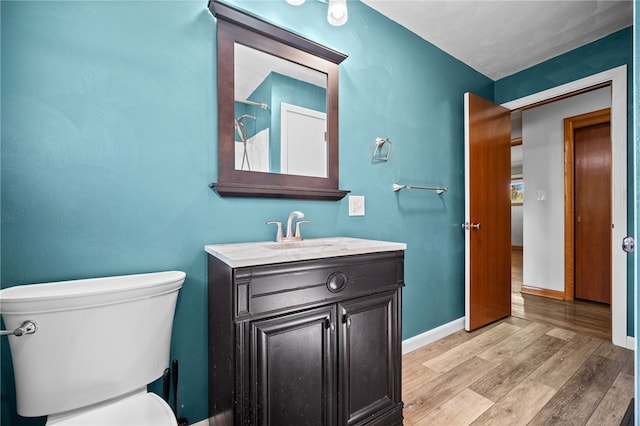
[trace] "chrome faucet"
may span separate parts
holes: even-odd
[[[286,236],[283,236],[282,223],[278,221],[268,221],[267,224],[273,224],[277,225],[276,242],[291,241],[301,241],[302,239],[300,228],[301,225],[309,223],[309,221],[304,220],[300,220],[295,223],[295,230],[294,227],[294,220],[304,218],[304,213],[297,211],[292,211],[287,219],[286,230]]]
[[[298,219],[304,218],[304,214],[298,211],[294,211],[290,213],[290,214],[287,220],[285,240],[300,240],[303,239],[295,234],[293,227],[293,220]]]

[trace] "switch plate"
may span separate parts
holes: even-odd
[[[349,202],[349,216],[365,216],[365,196],[358,196],[354,195],[352,196],[348,196]]]

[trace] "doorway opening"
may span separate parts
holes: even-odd
[[[514,135],[519,136],[512,139],[512,260],[512,315],[526,319],[547,322],[559,327],[594,336],[606,340],[611,340],[611,314],[610,305],[580,299],[574,300],[574,273],[580,269],[574,267],[574,191],[574,174],[575,152],[574,129],[588,129],[590,124],[600,123],[609,125],[608,110],[572,117],[564,120],[573,127],[562,134],[556,134],[558,149],[564,151],[565,165],[563,170],[555,170],[556,174],[563,173],[556,178],[561,181],[564,188],[564,212],[558,211],[557,222],[565,221],[565,234],[569,240],[564,243],[564,253],[556,253],[551,256],[565,256],[564,272],[560,271],[560,277],[565,276],[564,287],[556,290],[523,285],[523,203],[518,200],[515,191],[523,177],[523,150],[520,128],[521,114],[514,114],[513,125]],[[562,190],[557,194],[550,194],[550,200],[537,200],[536,188],[540,186],[532,184],[529,188],[534,195],[530,203],[544,204],[563,197]],[[599,247],[599,257],[607,248],[610,256],[611,240],[604,244],[587,245],[589,249]],[[593,191],[592,184],[589,185],[586,202],[593,202],[595,198],[600,198]],[[604,184],[608,188],[606,197],[610,197],[610,178],[606,184],[599,176],[596,181]],[[610,270],[603,273],[608,284],[608,292],[610,296]],[[611,226],[610,221],[603,231],[610,240]],[[533,209],[530,213],[537,214],[545,213],[545,209]],[[529,262],[529,267],[540,267],[536,262]],[[601,259],[597,259],[592,265],[602,265]],[[611,204],[607,203],[605,207],[609,212],[610,217]],[[607,136],[606,141],[609,147],[609,154],[611,139]],[[563,116],[553,122],[562,122]],[[587,218],[580,218],[584,225]],[[530,222],[538,223],[535,219]],[[529,273],[529,277],[536,276]],[[578,243],[578,247],[584,247]]]
[[[513,101],[502,105],[514,111],[523,111],[539,105],[607,86],[611,87],[611,132],[612,154],[612,182],[611,186],[613,195],[612,217],[611,244],[612,251],[611,258],[611,329],[611,339],[614,344],[625,347],[633,348],[635,339],[627,337],[627,259],[625,253],[617,249],[616,241],[621,240],[625,236],[627,227],[626,212],[626,188],[627,178],[626,161],[627,139],[627,110],[626,97],[627,93],[626,66],[622,66],[608,71]],[[529,187],[528,195],[532,195],[537,203],[537,187]],[[558,289],[558,297],[564,300],[564,283]],[[526,244],[524,248],[525,254],[527,249]],[[528,185],[525,178],[524,185]],[[542,197],[546,196],[543,191]]]
[[[556,326],[611,341],[611,317],[610,313],[612,236],[611,231],[611,159],[610,108],[610,88],[606,87],[522,113],[521,117],[525,150],[519,163],[517,153],[512,160],[512,185],[524,176],[527,196],[524,208],[512,202],[512,223],[517,224],[519,215],[520,222],[526,229],[520,241],[525,247],[525,256],[516,250],[512,251],[512,310],[515,316],[549,322]],[[604,302],[605,306],[594,306],[593,302]],[[517,136],[519,128],[517,123],[513,128]],[[593,140],[593,131],[601,136]],[[512,244],[517,236],[512,230]],[[586,148],[599,150],[593,153]],[[513,142],[521,143],[519,137]]]

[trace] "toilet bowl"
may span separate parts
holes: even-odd
[[[178,271],[153,273],[16,286],[0,290],[0,310],[7,330],[19,329],[26,321],[35,325],[25,334],[8,336],[14,368],[18,414],[27,417],[47,416],[47,425],[177,425],[176,418],[165,401],[153,393],[147,393],[146,385],[160,378],[169,364],[169,353],[173,320],[178,293],[185,279],[185,273]]]

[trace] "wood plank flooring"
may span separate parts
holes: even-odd
[[[513,316],[473,332],[460,331],[403,356],[403,393],[405,425],[447,425],[620,425],[634,392],[634,357],[632,351],[612,345],[610,309],[608,305],[578,301],[568,302],[519,293],[522,282],[522,252],[519,257],[515,256],[513,266],[512,306]]]
[[[513,316],[470,333],[463,330],[418,349],[403,356],[403,392],[405,425],[619,425],[624,416],[634,391],[633,351],[611,345],[608,341],[550,325]]]
[[[611,312],[610,305],[579,300],[570,301],[558,300],[540,296],[520,293],[522,285],[522,250],[512,250],[512,315],[526,319],[548,323],[555,326],[611,341]]]

